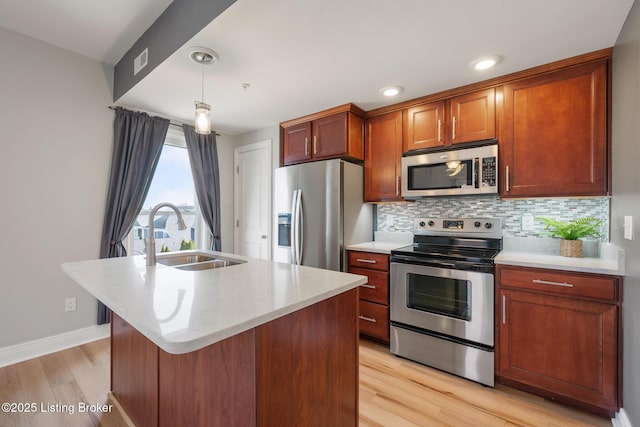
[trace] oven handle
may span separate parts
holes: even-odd
[[[453,269],[469,271],[487,272],[491,273],[493,270],[493,264],[480,264],[464,262],[448,262],[432,259],[427,259],[403,255],[392,255],[391,262],[396,262],[406,264],[420,265]]]

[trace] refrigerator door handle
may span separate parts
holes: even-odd
[[[298,221],[297,225],[299,229],[298,232],[298,265],[302,265],[304,238],[304,216],[302,202],[302,192],[301,188],[298,192],[298,212],[297,217]]]
[[[292,263],[297,265],[297,198],[298,190],[294,190],[292,199],[291,214],[292,212],[291,223],[291,227],[290,231],[292,235],[291,247]]]

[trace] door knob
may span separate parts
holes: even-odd
[[[267,239],[267,235],[265,234],[264,234],[259,237],[262,239]]]

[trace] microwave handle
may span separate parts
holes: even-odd
[[[479,163],[480,165],[479,158],[474,158],[473,167],[473,185],[476,189],[480,188]]]

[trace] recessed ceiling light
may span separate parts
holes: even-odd
[[[502,59],[502,57],[497,55],[490,56],[486,56],[480,57],[476,59],[470,63],[470,67],[475,70],[479,71],[484,70],[491,68],[499,63]]]
[[[398,86],[390,86],[380,89],[380,93],[385,96],[388,97],[392,97],[397,95],[403,91],[403,88]]]

